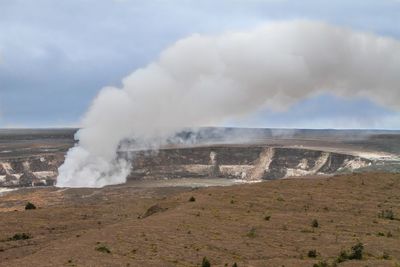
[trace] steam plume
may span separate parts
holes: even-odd
[[[102,89],[92,104],[83,120],[83,127],[78,134],[79,144],[68,152],[65,163],[59,168],[58,186],[86,186],[95,187],[124,182],[129,172],[130,165],[128,161],[118,158],[116,153],[122,140],[130,137],[148,144],[158,140],[163,140],[184,127],[217,124],[221,121],[243,115],[262,107],[281,109],[313,94],[326,91],[345,96],[362,96],[371,98],[375,102],[398,108],[400,99],[400,42],[393,39],[331,26],[323,23],[304,21],[293,21],[267,24],[248,31],[240,32],[230,32],[215,36],[194,35],[178,41],[173,45],[162,52],[158,60],[124,78],[121,88],[107,87]]]

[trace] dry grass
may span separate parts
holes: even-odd
[[[28,192],[29,196],[38,196],[35,202],[41,203],[38,210],[0,212],[0,239],[3,240],[16,232],[29,232],[33,238],[26,240],[0,242],[0,266],[200,266],[203,258],[207,256],[212,266],[232,266],[235,261],[238,266],[310,266],[325,259],[330,264],[337,258],[342,250],[348,250],[360,241],[364,246],[363,259],[343,262],[339,266],[395,266],[400,263],[400,174],[355,174],[328,178],[308,179],[289,179],[272,181],[256,184],[209,188],[196,190],[171,188],[158,189],[110,188],[99,190],[70,190],[59,192],[48,190],[46,195],[40,190]],[[160,207],[160,211],[145,218],[141,218],[148,208],[156,204]],[[393,220],[380,216],[384,210],[391,210],[395,216]],[[18,192],[2,197],[3,205],[10,199],[18,199]],[[111,253],[102,253],[95,249],[101,246],[107,247]],[[316,249],[316,257],[309,257],[308,252]],[[312,227],[314,219],[318,221],[318,227]],[[23,203],[28,200],[26,195],[22,195]],[[196,202],[187,201],[193,196]],[[46,200],[47,194],[53,201]],[[9,204],[8,210],[15,208]]]

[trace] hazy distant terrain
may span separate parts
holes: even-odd
[[[217,178],[240,179],[247,181],[266,179],[276,179],[293,176],[329,174],[362,171],[400,172],[400,131],[368,130],[327,130],[220,128],[200,128],[184,130],[169,138],[166,143],[154,151],[150,151],[133,140],[124,140],[118,153],[120,157],[129,157],[133,165],[127,179],[142,179],[197,178]],[[74,135],[78,129],[2,129],[0,133],[0,187],[21,187],[53,185],[56,181],[59,166],[63,164],[66,153],[76,142]]]
[[[74,144],[74,135],[77,129],[0,129],[0,158],[7,158],[18,157],[33,156],[42,154],[57,153],[59,152],[64,153]]]

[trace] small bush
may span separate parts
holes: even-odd
[[[101,245],[97,247],[96,246],[95,250],[103,253],[111,253],[110,249],[108,248],[104,245]]]
[[[390,259],[390,255],[386,252],[383,252],[382,259],[389,260]]]
[[[237,263],[236,262],[231,266],[234,267],[238,267]]]
[[[392,220],[394,220],[395,216],[394,217],[394,213],[391,209],[389,210],[382,210],[380,214],[377,216],[380,218]]]
[[[311,224],[312,227],[317,228],[319,227],[319,224],[317,220],[315,219],[314,219]]]
[[[265,221],[269,221],[271,217],[270,215],[265,215],[264,218]]]
[[[343,261],[350,260],[360,260],[362,259],[364,246],[363,245],[361,242],[359,242],[351,248],[351,253],[349,254],[348,255],[347,251],[342,251],[336,261],[338,263],[345,262]]]
[[[309,250],[307,256],[308,254],[308,257],[312,258],[316,258],[317,257],[317,253],[315,249],[311,250]]]
[[[360,242],[351,248],[351,254],[349,255],[349,259],[353,260],[353,259],[357,260],[361,260],[362,258],[364,246],[362,246],[364,245]]]
[[[200,266],[205,267],[211,267],[211,265],[209,261],[205,256],[202,261],[202,265]]]
[[[196,200],[194,196],[191,196],[189,200],[189,202],[195,202]]]
[[[16,234],[12,237],[7,240],[13,241],[22,240],[30,239],[32,237],[28,234],[24,233],[18,233]]]
[[[329,264],[325,261],[321,261],[313,265],[313,267],[329,267]]]
[[[349,259],[349,256],[347,252],[348,251],[342,250],[339,255],[337,259],[336,260],[337,263],[340,263],[345,261]]]
[[[253,226],[247,234],[247,237],[254,238],[256,237],[256,230]]]
[[[33,203],[29,202],[25,205],[25,210],[29,210],[36,209],[36,207]]]

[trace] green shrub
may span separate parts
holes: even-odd
[[[103,253],[111,253],[110,249],[104,245],[101,245],[97,247],[96,246],[95,250]]]
[[[317,257],[317,253],[315,249],[311,250],[309,250],[307,256],[308,254],[308,257],[312,258],[316,258]]]
[[[389,260],[390,259],[390,255],[386,252],[383,252],[382,259]]]
[[[317,220],[315,219],[314,219],[311,224],[312,227],[317,228],[319,227],[319,224]]]
[[[238,267],[237,263],[236,262],[231,266],[234,267]]]
[[[29,202],[25,205],[25,210],[37,209],[36,208],[36,207],[33,203]]]
[[[392,220],[394,220],[395,217],[394,214],[393,210],[389,209],[391,210],[382,210],[380,214],[377,216],[380,218]]]
[[[359,242],[351,248],[351,251],[349,255],[347,252],[348,251],[341,251],[340,255],[339,256],[336,260],[337,263],[339,263],[343,262],[347,260],[361,260],[363,255],[363,251],[364,247],[362,243],[360,242]]]
[[[360,242],[351,248],[351,254],[349,255],[349,259],[353,260],[353,259],[357,260],[361,260],[362,258],[364,246],[362,246],[364,245]]]
[[[195,202],[196,200],[194,196],[191,196],[189,200],[189,202]]]
[[[200,266],[205,267],[211,267],[211,265],[209,261],[205,256],[202,261],[202,265]]]
[[[13,241],[22,240],[30,239],[31,238],[30,234],[24,233],[16,233],[18,234],[13,234],[15,235],[7,240]]]
[[[347,252],[348,251],[342,250],[339,255],[337,259],[336,260],[337,263],[340,263],[345,261],[349,259],[349,256]]]
[[[325,261],[321,261],[313,265],[313,267],[329,267],[329,264],[324,260]]]
[[[251,238],[255,238],[256,236],[256,230],[253,226],[247,234],[247,236]]]

